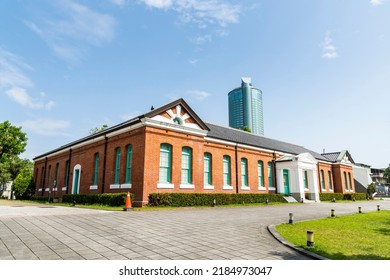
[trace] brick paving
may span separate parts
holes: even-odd
[[[357,212],[357,207],[362,205],[363,211],[375,211],[377,203],[381,205],[381,209],[390,209],[390,200],[370,202],[293,204],[252,207],[181,209],[173,210],[117,212],[42,205],[27,205],[0,202],[0,260],[166,260],[306,260],[310,258],[283,245],[273,238],[267,229],[268,225],[288,222],[288,213],[294,213],[295,221],[330,216],[330,209],[335,209],[337,215]]]

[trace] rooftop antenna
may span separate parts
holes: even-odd
[[[153,111],[154,110],[154,106],[152,105],[150,110]]]

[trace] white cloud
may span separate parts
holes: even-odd
[[[196,65],[198,63],[198,59],[192,59],[188,61],[191,65]]]
[[[86,54],[91,46],[99,46],[105,43],[112,41],[115,35],[116,20],[110,15],[94,11],[88,7],[71,1],[64,1],[57,7],[60,7],[59,11],[62,15],[62,19],[54,19],[56,20],[45,19],[40,25],[33,22],[26,21],[25,24],[33,31],[42,38],[57,56],[69,62],[77,62]],[[114,1],[119,4],[124,1]]]
[[[208,35],[199,36],[191,38],[190,39],[191,42],[197,45],[202,45],[204,44],[212,41],[212,36],[210,34],[206,34]]]
[[[166,9],[170,9],[176,11],[179,15],[180,20],[184,23],[194,23],[203,28],[207,27],[208,25],[217,24],[223,27],[227,26],[228,24],[237,23],[239,20],[239,16],[241,12],[241,6],[239,5],[232,4],[228,2],[220,0],[140,0],[146,5],[153,8]]]
[[[22,128],[32,133],[37,135],[50,136],[69,136],[69,133],[67,133],[67,129],[71,126],[69,121],[62,120],[58,120],[42,118],[35,118],[37,119],[27,120],[21,123]]]
[[[187,94],[191,96],[193,98],[199,101],[203,101],[205,99],[210,96],[210,93],[206,92],[207,91],[195,90],[191,90],[190,92],[189,90]]]
[[[160,8],[164,9],[169,8],[172,6],[172,0],[142,0],[145,4],[151,7],[156,8]]]
[[[328,59],[333,59],[338,57],[337,49],[336,48],[333,44],[333,40],[331,36],[331,33],[328,31],[325,36],[324,41],[321,45],[322,45],[322,57]]]
[[[28,92],[28,88],[33,88],[33,84],[31,80],[27,77],[24,71],[33,69],[30,66],[23,62],[23,59],[12,53],[7,51],[0,48],[0,91],[7,95],[10,99],[24,107],[35,109],[45,109],[49,110],[55,105],[55,101],[45,101],[46,95],[45,93],[41,92],[37,98],[32,97],[30,93]]]
[[[53,101],[48,101],[46,104],[44,101],[44,96],[39,96],[41,97],[35,99],[30,96],[26,90],[27,89],[17,87],[13,87],[5,91],[5,94],[11,99],[17,103],[24,107],[27,107],[33,109],[45,109],[49,110],[55,106],[55,102]]]
[[[370,0],[370,4],[374,6],[378,6],[384,4],[385,0]]]

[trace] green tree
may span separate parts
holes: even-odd
[[[390,164],[389,167],[388,167],[384,170],[384,174],[383,176],[387,183],[390,183]]]
[[[0,161],[8,160],[14,157],[18,156],[25,151],[25,148],[27,144],[27,140],[26,133],[22,132],[21,127],[16,127],[11,125],[10,121],[6,121],[0,124]]]
[[[12,190],[17,198],[20,199],[27,199],[31,197],[34,193],[35,191],[35,186],[31,170],[29,168],[25,168],[21,170],[21,171],[17,176],[13,183],[12,188]]]
[[[20,169],[18,166],[21,160],[17,157],[24,152],[27,144],[27,139],[26,134],[22,132],[21,127],[17,127],[12,125],[9,121],[4,121],[6,122],[0,123],[0,193],[2,193],[3,189],[7,182],[16,178],[16,176]]]
[[[367,192],[369,198],[372,199],[373,194],[376,192],[376,187],[374,183],[372,183],[368,185]]]
[[[251,130],[249,126],[243,126],[242,130],[246,131],[247,132],[251,133]]]
[[[96,127],[90,130],[89,133],[91,135],[101,132],[107,129],[109,127],[107,126],[109,125],[105,124],[100,127]]]

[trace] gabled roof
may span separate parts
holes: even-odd
[[[276,151],[283,152],[291,154],[296,155],[303,153],[309,153],[318,160],[329,161],[328,159],[320,154],[297,145],[284,142],[249,133],[241,130],[225,127],[209,123],[206,123],[210,130],[207,136],[210,137],[222,140],[234,142],[239,144],[243,144],[265,149]]]
[[[355,163],[352,157],[348,151],[349,150],[343,150],[339,152],[323,153],[322,156],[335,163],[338,162],[346,162],[346,158],[350,163],[355,164]]]
[[[172,109],[179,108],[191,117],[191,120],[195,122],[198,130],[200,129],[207,132],[207,137],[246,145],[269,150],[277,152],[281,152],[296,155],[304,153],[309,153],[318,160],[327,161],[332,161],[323,155],[322,155],[298,145],[288,143],[245,132],[241,130],[231,128],[204,122],[199,117],[183,99],[179,99],[156,109],[153,109],[149,112],[109,128],[103,131],[93,134],[70,143],[34,158],[34,160],[48,156],[66,149],[70,149],[76,146],[83,145],[88,142],[98,140],[111,134],[127,128],[141,123],[142,120],[147,119],[152,119],[168,113],[173,114]],[[165,120],[169,123],[173,119],[166,119],[162,118],[164,122]]]
[[[203,121],[192,109],[185,101],[185,100],[181,98],[161,107],[150,111],[142,116],[139,117],[143,118],[142,117],[152,118],[180,105],[182,107],[187,111],[196,122],[199,127],[204,130],[210,130],[207,126]]]
[[[191,116],[195,121],[198,126],[202,129],[208,131],[209,129],[207,126],[191,108],[184,100],[181,98],[177,100],[156,109],[153,109],[149,112],[138,116],[114,126],[108,128],[104,130],[85,137],[72,142],[62,146],[56,149],[43,154],[32,159],[35,160],[63,150],[71,148],[77,145],[84,144],[82,143],[103,137],[109,134],[117,131],[131,126],[141,122],[142,119],[147,118],[152,118],[162,113],[179,105],[185,109]]]

